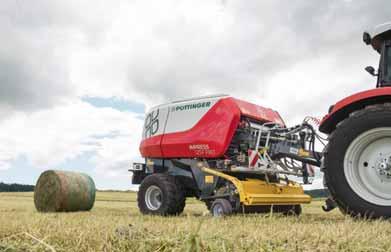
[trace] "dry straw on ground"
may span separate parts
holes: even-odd
[[[274,215],[259,215],[237,216],[216,219],[209,216],[204,216],[206,209],[203,204],[193,200],[189,200],[184,214],[178,217],[172,217],[168,218],[140,215],[137,208],[135,194],[129,193],[98,193],[95,207],[89,212],[41,214],[34,210],[32,193],[0,193],[0,251],[53,251],[106,251],[391,251],[391,222],[382,220],[373,221],[357,220],[342,216],[337,210],[331,213],[323,213],[320,207],[322,202],[316,201],[310,205],[304,207],[303,215],[299,218]]]

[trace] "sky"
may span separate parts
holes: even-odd
[[[63,1],[41,0],[2,0],[0,7],[0,181],[34,184],[42,171],[49,169],[60,169],[86,172],[92,176],[99,189],[131,189],[131,174],[127,171],[132,162],[142,161],[138,148],[145,111],[151,106],[177,99],[219,93],[228,94],[278,111],[289,125],[298,124],[307,115],[322,117],[333,103],[350,94],[375,87],[375,80],[363,70],[365,66],[378,64],[378,54],[362,43],[362,32],[391,19],[391,2],[387,0],[330,0],[318,1],[296,0],[289,1],[279,0],[167,0],[163,1],[133,0],[104,1],[100,0],[71,0]],[[322,187],[321,179],[319,174],[311,188]]]

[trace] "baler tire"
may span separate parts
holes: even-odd
[[[214,200],[210,208],[210,210],[211,214],[215,217],[219,217],[228,216],[232,214],[233,214],[233,208],[230,202],[226,199],[217,199],[215,200]]]
[[[183,186],[180,181],[176,180],[175,181],[175,182],[179,196],[177,198],[175,215],[179,215],[183,212],[186,205],[186,197],[184,191],[185,191],[183,187]]]
[[[220,196],[225,195],[230,193],[227,191],[227,187],[221,187],[217,189],[214,195],[215,196]],[[211,200],[208,200],[204,201],[206,207],[208,211],[210,211],[213,203],[215,201]]]
[[[391,127],[391,108],[390,104],[380,104],[369,106],[363,109],[353,112],[350,116],[337,125],[337,127],[329,137],[329,142],[324,152],[324,158],[323,169],[325,177],[325,182],[332,197],[342,212],[353,217],[359,217],[375,219],[378,218],[391,218],[391,205],[379,205],[365,200],[363,195],[357,194],[349,184],[347,177],[353,176],[345,173],[345,156],[353,143],[363,135],[371,130]],[[374,140],[370,145],[377,140]],[[357,170],[359,168],[355,166]],[[366,167],[364,162],[364,167]]]
[[[183,212],[185,205],[185,194],[180,185],[175,179],[175,177],[165,174],[157,173],[148,176],[144,179],[140,186],[138,193],[138,206],[142,214],[151,215],[156,215],[167,216],[178,215]],[[148,205],[146,198],[148,188],[159,188],[161,193],[161,205],[155,209],[151,209]]]

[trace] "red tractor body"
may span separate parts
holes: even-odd
[[[391,87],[384,87],[368,90],[354,94],[339,101],[334,105],[330,107],[330,111],[322,120],[320,125],[319,130],[324,133],[329,134],[334,130],[337,124],[349,116],[349,114],[353,112],[361,109],[366,106],[380,103],[391,102]]]

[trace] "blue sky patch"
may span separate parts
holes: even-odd
[[[105,98],[103,97],[96,97],[84,96],[86,97],[82,97],[82,101],[86,102],[92,105],[93,106],[100,108],[112,108],[121,111],[121,112],[126,111],[133,112],[139,114],[144,114],[145,112],[145,106],[143,103],[135,102],[130,101],[116,97]]]

